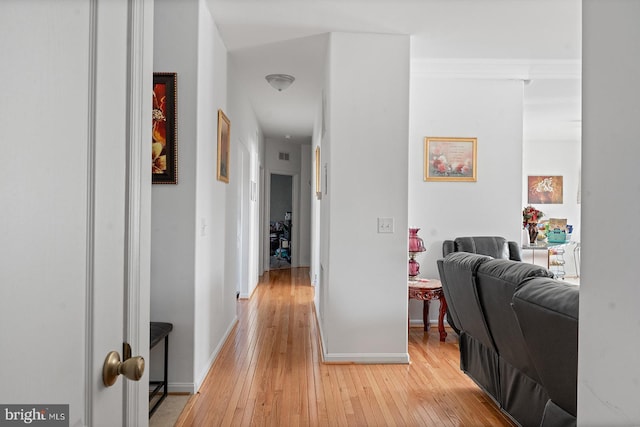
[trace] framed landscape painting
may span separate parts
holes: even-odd
[[[424,181],[477,181],[477,138],[428,137],[424,137]]]
[[[177,73],[154,73],[153,78],[152,130],[152,184],[177,184],[177,110],[176,106],[177,94]]]
[[[230,146],[230,122],[228,118],[221,109],[218,112],[217,156],[218,154],[217,165],[217,179],[226,183],[230,182],[229,181]]]

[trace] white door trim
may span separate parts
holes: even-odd
[[[97,60],[97,42],[98,0],[91,0],[89,8],[89,70],[88,83],[87,154],[87,178],[86,263],[86,299],[85,322],[85,381],[84,420],[88,423],[93,419],[94,385],[95,378],[94,373],[98,369],[94,365],[94,338],[93,334],[94,326],[94,294],[95,282],[94,278],[95,254],[95,216],[96,146],[97,142],[96,133]]]
[[[148,119],[151,115],[153,11],[153,0],[128,0],[127,23],[128,38],[127,47],[127,119],[125,227],[124,305],[122,338],[131,345],[134,355],[141,354],[148,355],[149,341],[149,274],[141,267],[149,265],[149,240],[148,236],[150,200],[150,178],[142,175],[150,157],[150,148],[151,130]],[[96,167],[97,133],[98,50],[100,45],[98,40],[99,0],[90,0],[89,45],[89,74],[87,174],[87,218],[86,305],[85,394],[84,419],[90,423],[94,418],[96,398],[96,372],[101,371],[102,366],[96,366],[95,343],[95,277],[96,189],[97,171]],[[137,382],[123,379],[123,425],[144,425],[148,420],[148,372]]]
[[[149,347],[149,323],[148,284],[143,283],[147,276],[142,273],[142,266],[148,263],[148,248],[140,241],[143,228],[149,226],[148,217],[142,210],[149,209],[149,203],[144,202],[150,198],[150,178],[142,179],[143,171],[149,172],[148,164],[151,136],[149,121],[151,113],[152,61],[153,44],[149,41],[152,35],[153,2],[148,0],[130,0],[128,13],[127,114],[127,182],[125,231],[126,235],[124,323],[124,338],[131,346],[134,354],[146,354]],[[148,419],[148,400],[147,396],[149,377],[148,372],[140,382],[125,381],[124,396],[124,417],[125,425],[139,425],[140,421]]]

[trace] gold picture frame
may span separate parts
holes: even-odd
[[[230,123],[229,119],[221,109],[219,108],[218,113],[217,151],[217,179],[229,184],[230,151]]]
[[[321,183],[321,153],[320,148],[318,145],[315,150],[315,190],[317,199],[321,199],[322,194]]]
[[[439,137],[424,137],[424,181],[454,181],[473,182],[477,181],[477,138]]]

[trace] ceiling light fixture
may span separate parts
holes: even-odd
[[[270,85],[277,90],[280,91],[287,89],[294,81],[295,79],[293,76],[285,74],[271,74],[264,77]]]

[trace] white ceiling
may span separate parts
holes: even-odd
[[[479,59],[504,61],[579,62],[581,57],[581,0],[575,0],[259,0],[208,0],[213,15],[228,51],[235,75],[248,95],[266,137],[280,139],[289,134],[294,142],[309,141],[323,81],[326,34],[333,31],[410,34],[412,61],[423,59]],[[547,76],[525,85],[525,140],[577,140],[580,129],[580,79]],[[263,76],[273,73],[282,73],[294,75],[297,79],[290,88],[279,93],[268,85]]]

